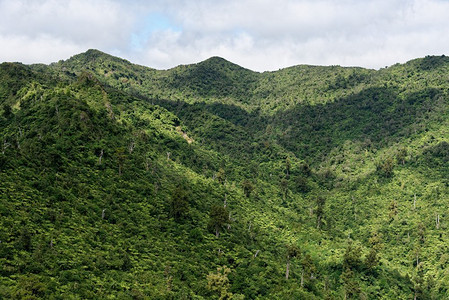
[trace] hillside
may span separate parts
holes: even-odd
[[[140,66],[94,49],[50,65],[27,65],[6,62],[0,65],[0,254],[0,298],[25,299],[244,299],[445,299],[449,297],[447,216],[449,204],[448,162],[449,158],[449,58],[429,56],[378,70],[300,65],[273,72],[256,73],[217,57],[163,71]]]

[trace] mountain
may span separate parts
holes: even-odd
[[[200,63],[161,70],[147,68],[96,50],[90,50],[66,60],[47,65],[0,64],[0,287],[0,299],[104,299],[427,299],[446,299],[449,293],[447,244],[449,134],[448,125],[449,58],[443,56],[429,56],[378,70],[300,65],[273,72],[253,72],[216,56]]]

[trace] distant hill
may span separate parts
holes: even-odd
[[[216,56],[196,64],[160,70],[138,65],[96,50],[89,50],[63,61],[47,65],[0,64],[0,275],[0,298],[13,299],[410,299],[446,299],[449,293],[447,220],[449,215],[449,114],[449,59],[444,56],[429,56],[378,70],[351,67],[299,65],[273,72],[253,72]]]

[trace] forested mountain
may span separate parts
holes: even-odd
[[[300,65],[273,72],[257,73],[217,57],[195,64],[160,70],[140,66],[95,50],[90,50],[66,60],[48,65],[0,63],[0,298],[11,299],[398,299],[445,299],[449,298],[449,77],[449,58],[430,56],[378,70]]]

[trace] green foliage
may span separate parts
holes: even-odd
[[[242,185],[243,191],[246,197],[250,197],[251,194],[254,190],[254,186],[252,182],[250,180],[246,179],[244,181],[243,179]]]
[[[349,268],[345,268],[341,276],[341,279],[344,286],[344,299],[357,299],[360,293],[360,287],[357,280],[355,279],[355,275],[353,271]]]
[[[232,293],[229,292],[230,285],[228,277],[228,275],[231,271],[228,267],[224,266],[222,267],[218,267],[216,273],[209,273],[207,277],[207,287],[210,291],[218,293],[219,299],[221,300],[228,299],[232,299]]]
[[[229,223],[229,215],[228,211],[225,207],[217,205],[213,205],[210,211],[208,226],[209,230],[213,231],[215,233],[216,237],[219,237],[219,233],[223,230],[224,226]]]
[[[6,104],[4,104],[3,107],[3,117],[7,119],[8,119],[13,115],[12,110],[10,105]]]
[[[176,221],[180,221],[181,220],[188,214],[189,206],[189,202],[187,189],[185,186],[179,185],[174,189],[172,196],[170,200],[170,214]]]
[[[447,236],[449,154],[448,111],[449,64],[447,57],[427,57],[376,71],[357,68],[298,66],[273,72],[255,73],[219,58],[213,58],[201,63],[160,71],[136,65],[96,50],[89,51],[48,66],[5,63],[0,65],[0,276],[0,298],[51,299],[206,299],[210,298],[233,299],[409,299],[446,299],[449,292]]]
[[[386,177],[389,178],[393,176],[393,171],[395,164],[395,163],[392,157],[387,157],[382,159],[376,164],[376,168],[380,176]]]

